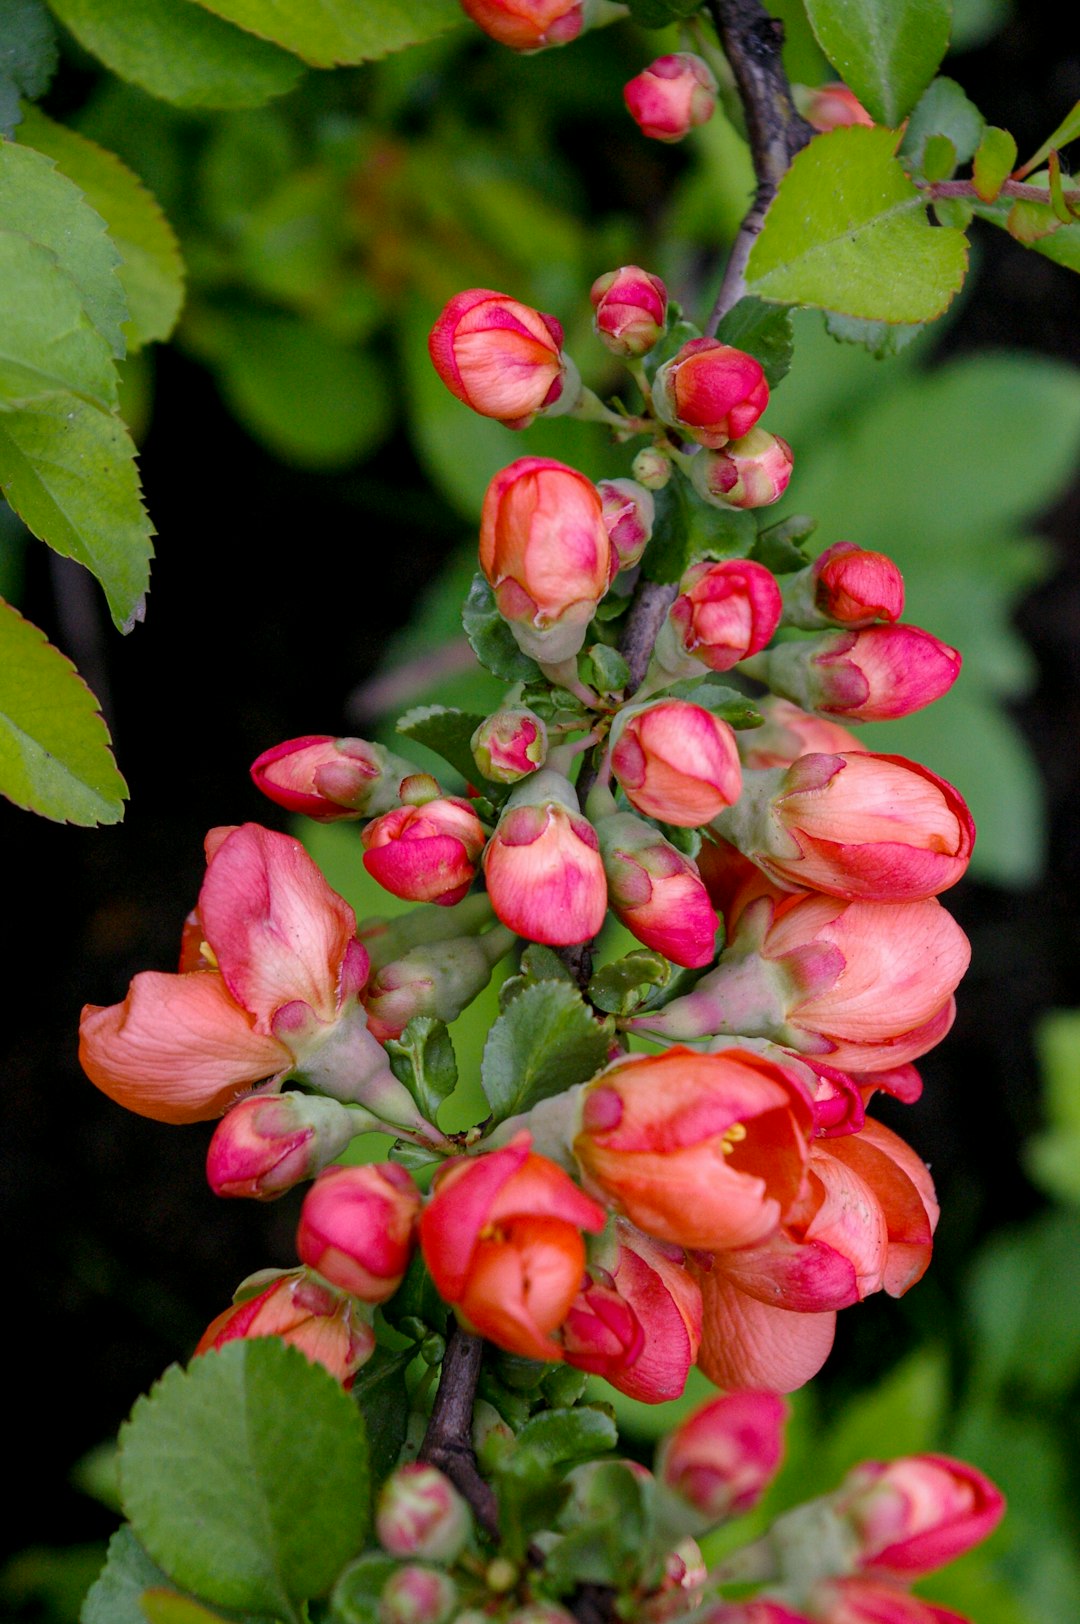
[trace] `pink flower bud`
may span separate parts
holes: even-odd
[[[478,1156],[464,1156],[446,1163],[436,1176],[433,1195],[420,1218],[420,1235],[424,1258],[440,1296],[455,1306],[463,1322],[499,1346],[534,1359],[561,1360],[563,1351],[551,1335],[564,1321],[583,1283],[586,1255],[581,1231],[600,1232],[607,1216],[556,1164],[530,1151],[530,1134],[521,1132],[504,1148]]]
[[[685,343],[675,356],[658,368],[653,384],[654,405],[660,418],[690,438],[713,450],[748,436],[769,403],[769,387],[760,363],[753,357],[714,338],[701,337]]]
[[[787,441],[755,426],[738,440],[732,439],[726,446],[695,457],[691,465],[691,481],[703,499],[716,505],[748,510],[768,506],[780,499],[790,480],[793,463],[793,453]]]
[[[624,1218],[616,1218],[609,1231],[618,1250],[609,1259],[611,1285],[632,1311],[643,1332],[643,1345],[630,1361],[611,1359],[601,1373],[620,1391],[643,1402],[658,1403],[681,1396],[698,1351],[701,1334],[701,1300],[699,1288],[686,1267],[682,1248],[648,1236]],[[583,1363],[572,1346],[576,1328],[569,1317],[562,1331],[567,1361],[581,1368],[594,1368]],[[608,1233],[596,1246],[603,1255]]]
[[[683,139],[691,129],[707,122],[715,110],[718,87],[713,71],[702,58],[690,53],[677,53],[659,58],[624,86],[625,103],[632,117],[647,137],[666,142],[675,142]]]
[[[713,564],[705,562],[692,566],[681,579],[680,590],[657,641],[656,662],[674,674],[699,674],[702,666],[718,672],[729,670],[743,659],[760,651],[770,641],[779,623],[782,606],[780,590],[772,573],[760,564],[742,559]]]
[[[480,536],[480,567],[494,591],[496,603],[525,654],[548,663],[558,663],[576,654],[584,642],[587,625],[609,584],[611,547],[604,522],[600,493],[586,477],[556,460],[524,456],[496,475],[488,487],[482,510]]]
[[[390,893],[406,900],[450,906],[464,898],[475,876],[478,860],[486,842],[485,830],[468,801],[454,797],[431,800],[420,806],[405,806],[386,813],[366,826],[362,834],[365,869]]]
[[[500,925],[482,935],[456,938],[419,945],[378,970],[362,995],[370,1030],[380,1042],[399,1036],[412,1018],[425,1015],[448,1023],[456,1019],[489,982],[494,966],[514,945],[515,935]]]
[[[718,921],[695,864],[661,837],[654,828],[629,814],[617,813],[599,820],[596,827],[608,888],[608,900],[615,915],[638,940],[685,967],[701,968],[712,961]]]
[[[814,1586],[806,1602],[807,1618],[814,1624],[973,1624],[967,1618],[888,1584],[858,1577],[844,1577],[823,1581]]]
[[[830,1498],[833,1508],[849,1522],[858,1538],[858,1569],[869,1574],[909,1580],[950,1562],[988,1537],[1004,1514],[1004,1499],[995,1485],[974,1467],[950,1457],[931,1454],[900,1458],[889,1462],[867,1461],[853,1469]]]
[[[634,479],[650,491],[662,490],[669,482],[672,474],[672,461],[664,452],[653,446],[646,446],[635,455],[631,468]]]
[[[370,1304],[386,1301],[398,1288],[409,1263],[421,1201],[412,1176],[397,1163],[328,1168],[307,1191],[302,1208],[296,1242],[299,1259],[337,1287]]]
[[[207,1179],[214,1193],[220,1196],[273,1199],[319,1171],[344,1150],[359,1130],[355,1115],[336,1100],[304,1093],[256,1095],[235,1104],[216,1127],[207,1154]]]
[[[379,1624],[449,1624],[449,1620],[456,1615],[457,1587],[448,1574],[438,1569],[409,1564],[401,1568],[388,1579],[380,1595],[378,1612]]]
[[[355,1304],[347,1297],[310,1277],[304,1269],[280,1275],[265,1290],[235,1303],[210,1324],[195,1350],[196,1356],[221,1347],[231,1340],[275,1336],[301,1350],[310,1361],[321,1364],[348,1389],[358,1369],[370,1358],[376,1346],[371,1327],[358,1317]]]
[[[803,887],[850,899],[889,902],[910,901],[936,895],[956,883],[966,871],[974,841],[974,823],[960,794],[946,781],[904,757],[855,752],[803,755],[788,768],[746,775],[740,803],[715,819],[715,828],[782,886]]]
[[[563,329],[553,316],[545,315],[507,295],[486,289],[470,289],[449,300],[429,335],[429,350],[434,367],[450,392],[481,415],[499,420],[513,429],[526,428],[537,414],[558,403],[563,395],[566,366],[562,355]]]
[[[534,51],[544,47],[566,44],[577,38],[587,25],[592,7],[588,0],[461,0],[463,10],[481,29],[498,42],[520,51]]]
[[[811,1624],[805,1613],[796,1613],[784,1604],[765,1598],[757,1598],[746,1601],[720,1604],[699,1616],[699,1624]]]
[[[471,1533],[471,1516],[467,1505],[447,1477],[435,1467],[417,1461],[400,1466],[386,1479],[378,1498],[375,1517],[376,1536],[383,1548],[393,1556],[451,1563],[459,1556]]]
[[[861,549],[848,542],[838,542],[821,554],[811,567],[816,608],[827,620],[852,628],[861,628],[879,620],[896,622],[902,613],[904,602],[903,577],[897,565],[884,554]]]
[[[662,1444],[657,1459],[657,1477],[698,1516],[698,1533],[752,1509],[780,1468],[783,1452],[783,1429],[790,1410],[784,1400],[772,1392],[742,1391],[715,1398],[693,1412]]]
[[[488,895],[499,920],[516,933],[543,944],[563,946],[590,940],[600,929],[607,909],[607,889],[597,836],[590,823],[579,812],[576,794],[568,780],[545,768],[522,783],[509,797],[494,835],[483,854]]]
[[[731,1049],[710,1056],[675,1047],[665,1053],[633,1057],[614,1063],[584,1088],[580,1129],[572,1147],[588,1181],[644,1232],[685,1247],[709,1250],[750,1245],[771,1233],[800,1193],[813,1127],[812,1103],[796,1073],[749,1050]]]
[[[902,717],[933,703],[951,688],[961,668],[961,655],[922,629],[898,624],[842,631],[800,641],[783,643],[755,658],[749,673],[797,704],[856,721],[882,721]]]
[[[822,133],[856,124],[872,127],[874,121],[849,88],[841,82],[830,82],[808,91],[804,89],[799,98],[799,110],[814,130]]]
[[[382,813],[397,803],[397,787],[402,777],[414,770],[411,765],[380,746],[365,740],[317,735],[289,740],[262,753],[249,769],[255,785],[277,805],[323,822]]]
[[[505,706],[486,718],[475,730],[470,743],[479,770],[484,777],[499,783],[514,783],[534,772],[546,759],[548,744],[546,725],[542,718],[525,706]]]
[[[635,480],[616,479],[601,482],[597,487],[601,497],[603,517],[611,545],[611,578],[620,571],[631,568],[639,562],[651,537],[655,513],[655,505],[651,492]]]
[[[732,728],[704,708],[685,700],[669,699],[620,713],[612,729],[612,770],[634,807],[646,815],[680,827],[700,827],[739,798],[742,775]]]
[[[640,357],[649,351],[663,334],[666,325],[667,291],[661,279],[635,266],[625,266],[596,278],[590,291],[590,298],[595,310],[594,325],[597,335],[611,352],[622,357]]]
[[[562,1339],[566,1360],[577,1368],[613,1379],[638,1359],[645,1345],[645,1335],[640,1321],[632,1306],[615,1286],[612,1277],[603,1270],[593,1266],[586,1275],[584,1282],[569,1310],[562,1329]]]
[[[848,753],[867,749],[854,735],[836,723],[801,710],[789,701],[769,695],[757,702],[766,720],[762,727],[736,734],[743,768],[759,770],[789,765],[802,755],[810,753]]]

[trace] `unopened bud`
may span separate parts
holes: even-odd
[[[611,545],[611,578],[621,570],[629,569],[639,562],[651,537],[655,514],[655,505],[651,492],[635,480],[616,479],[601,482],[598,487],[602,502],[603,517]]]
[[[511,949],[516,935],[499,924],[483,935],[457,938],[419,946],[381,968],[374,976],[362,995],[370,1029],[380,1042],[399,1037],[409,1021],[418,1016],[428,1016],[448,1023],[456,1019],[489,982],[495,964]]]
[[[419,1192],[410,1174],[397,1163],[331,1168],[321,1174],[308,1191],[302,1208],[297,1238],[297,1252],[302,1262],[335,1285],[369,1304],[386,1301],[399,1287],[410,1259],[421,1202]]]
[[[691,481],[703,499],[715,505],[748,510],[771,505],[781,498],[790,480],[794,455],[786,440],[755,426],[740,439],[731,441],[721,449],[710,451],[695,457],[691,465]]]
[[[593,0],[461,0],[462,8],[469,17],[493,39],[516,50],[529,52],[574,41],[589,25],[596,8]]]
[[[960,672],[961,654],[920,628],[897,624],[872,626],[858,631],[845,630],[780,645],[755,657],[747,666],[748,673],[797,704],[854,721],[881,721],[903,717],[934,702],[950,689]]]
[[[816,132],[823,133],[838,128],[854,125],[872,126],[874,121],[851,90],[841,82],[830,82],[814,88],[803,86],[795,87],[795,99],[798,110]]]
[[[597,335],[611,352],[622,357],[640,357],[649,351],[662,335],[666,325],[667,291],[661,279],[635,266],[625,266],[596,278],[589,296],[595,310],[594,325]]]
[[[655,656],[658,666],[677,676],[701,675],[702,666],[721,673],[765,647],[776,631],[783,604],[774,575],[762,565],[742,558],[713,564],[705,562],[694,565],[682,577],[679,593],[657,640]]]
[[[483,776],[497,783],[515,783],[533,772],[545,762],[548,744],[546,725],[542,718],[525,706],[505,706],[489,716],[477,727],[469,743],[478,768]]]
[[[634,807],[648,816],[683,827],[699,827],[737,800],[741,786],[741,770],[733,732],[727,724],[702,707],[685,700],[670,699],[621,712],[612,729],[612,770]]]
[[[481,415],[495,419],[514,429],[527,427],[534,417],[564,403],[566,360],[562,354],[563,328],[553,316],[545,315],[507,295],[486,289],[470,289],[453,297],[438,317],[429,337],[429,349],[436,371],[450,392]]]
[[[695,865],[648,824],[628,813],[616,813],[598,820],[596,829],[608,884],[609,903],[616,916],[637,939],[682,966],[700,968],[712,961],[718,921]]]
[[[850,1524],[858,1541],[857,1565],[860,1572],[910,1580],[958,1557],[991,1534],[1004,1513],[1004,1499],[995,1485],[972,1465],[946,1456],[928,1454],[901,1458],[888,1462],[870,1461],[853,1468],[829,1500],[834,1510]]]
[[[300,1350],[310,1361],[320,1363],[348,1389],[357,1371],[371,1356],[376,1346],[372,1328],[360,1317],[357,1305],[349,1298],[300,1269],[277,1275],[264,1290],[236,1302],[210,1324],[194,1351],[196,1356],[221,1347],[231,1340],[275,1336]]]
[[[279,806],[323,822],[376,815],[396,805],[398,783],[415,768],[380,745],[361,739],[313,735],[289,740],[260,754],[249,770],[256,787]]]
[[[715,1398],[694,1412],[662,1445],[657,1459],[657,1475],[680,1503],[675,1515],[689,1517],[690,1532],[700,1532],[752,1509],[780,1467],[783,1449],[783,1429],[789,1409],[776,1393],[742,1391]]]
[[[761,364],[752,356],[714,338],[703,337],[686,342],[673,358],[659,367],[653,382],[653,401],[660,419],[708,448],[715,449],[748,436],[769,402],[769,387]]]
[[[453,1562],[465,1546],[471,1530],[471,1519],[468,1506],[446,1476],[436,1468],[420,1461],[402,1465],[387,1478],[380,1493],[376,1509],[376,1531],[379,1542],[390,1554],[404,1558],[416,1557],[437,1562]]]
[[[841,541],[826,550],[807,568],[785,578],[783,624],[809,630],[838,625],[853,629],[865,628],[880,620],[894,622],[899,619],[904,607],[904,581],[898,566],[885,555]]]
[[[624,87],[624,99],[632,117],[647,137],[670,143],[682,140],[691,129],[707,122],[715,111],[718,87],[716,78],[708,64],[700,56],[690,53],[677,53],[658,58]]]
[[[235,1104],[216,1126],[207,1154],[207,1179],[215,1194],[225,1197],[275,1198],[329,1164],[361,1130],[352,1111],[335,1100],[312,1094],[254,1095]]]
[[[672,463],[669,457],[656,448],[651,446],[642,448],[636,455],[631,466],[631,471],[635,480],[649,490],[654,491],[662,489],[669,483],[672,473]]]
[[[487,836],[469,801],[455,797],[442,797],[389,811],[366,826],[362,834],[365,868],[389,893],[407,900],[450,906],[464,898],[470,888]]]
[[[497,829],[484,854],[484,866],[489,897],[500,921],[518,934],[545,945],[564,946],[587,941],[599,931],[607,909],[607,890],[597,837],[590,823],[581,815],[573,786],[561,775],[546,768],[521,783],[507,801]]]
[[[379,1624],[446,1624],[455,1615],[457,1588],[450,1576],[439,1569],[410,1564],[401,1568],[389,1578],[381,1593],[378,1610]]]

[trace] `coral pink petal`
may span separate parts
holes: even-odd
[[[761,1388],[782,1393],[800,1388],[820,1370],[831,1349],[835,1332],[835,1312],[802,1314],[767,1305],[744,1294],[716,1268],[699,1276],[703,1300],[703,1339],[697,1365],[709,1379],[726,1390]]]
[[[854,1304],[860,1297],[854,1266],[850,1260],[828,1244],[814,1241],[801,1242],[779,1233],[763,1245],[733,1250],[723,1256],[723,1272],[742,1292],[760,1302],[804,1314],[835,1310]]]
[[[421,1216],[419,1230],[424,1258],[441,1295],[453,1302],[460,1298],[480,1231],[488,1222],[491,1208],[503,1186],[519,1170],[529,1155],[530,1135],[522,1133],[508,1146],[481,1156],[463,1157],[449,1164],[436,1184],[434,1195]]]

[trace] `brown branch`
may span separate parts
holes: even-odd
[[[466,1499],[481,1526],[492,1536],[498,1533],[497,1501],[494,1492],[478,1471],[471,1443],[473,1410],[483,1351],[483,1340],[452,1322],[431,1416],[418,1458],[439,1468]]]
[[[768,208],[794,155],[809,141],[814,131],[795,111],[781,56],[784,35],[782,22],[769,16],[757,0],[707,0],[707,7],[733,73],[744,110],[751,153],[757,184],[752,206],[742,221],[728,260],[721,288],[705,331],[713,335],[722,317],[745,294],[745,269],[754,240],[760,232]]]
[[[919,186],[921,190],[933,200],[954,199],[969,199],[975,201],[987,201],[979,197],[972,179],[929,183]],[[1000,189],[999,196],[1049,205],[1053,201],[1049,189],[1029,183],[1006,179]],[[1080,189],[1070,189],[1063,192],[1064,199],[1071,204],[1080,203]]]

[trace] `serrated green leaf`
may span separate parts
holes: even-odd
[[[109,345],[87,315],[76,283],[50,250],[16,231],[0,230],[0,411],[60,391],[71,391],[111,410],[117,399],[116,371]]]
[[[388,1040],[386,1046],[393,1072],[409,1091],[426,1119],[433,1122],[440,1105],[453,1092],[458,1080],[458,1070],[452,1042],[446,1026],[442,1021],[422,1016],[410,1019],[399,1039]]]
[[[110,1539],[105,1567],[85,1597],[80,1613],[80,1624],[146,1624],[140,1604],[141,1597],[148,1588],[164,1586],[168,1582],[166,1576],[140,1545],[132,1529],[124,1524]]]
[[[763,725],[764,719],[756,704],[741,692],[718,681],[709,673],[700,678],[687,678],[672,685],[666,692],[674,697],[686,699],[708,710],[735,729],[755,728]]]
[[[380,1346],[357,1374],[350,1394],[363,1416],[368,1437],[372,1485],[375,1490],[395,1466],[406,1435],[409,1410],[409,1398],[405,1382],[405,1371],[416,1355],[416,1347],[411,1345],[394,1351]]]
[[[764,565],[778,576],[794,572],[805,567],[808,561],[803,545],[817,528],[817,521],[810,516],[797,514],[767,526],[761,530],[750,554],[751,559]]]
[[[468,782],[478,782],[482,775],[472,753],[470,742],[473,734],[485,718],[481,714],[438,705],[417,706],[401,716],[396,725],[397,731],[437,752]]]
[[[45,635],[8,605],[0,602],[0,791],[17,805],[52,819],[87,826],[116,823],[122,816],[128,789],[115,765],[109,746],[109,734],[94,696],[80,678],[73,664],[46,640]]]
[[[0,489],[31,531],[56,551],[85,565],[103,585],[115,625],[125,633],[142,617],[149,578],[153,528],[143,505],[133,443],[123,423],[70,394],[45,396],[21,410],[0,413]]]
[[[790,312],[751,296],[745,296],[721,320],[716,333],[717,338],[751,355],[759,361],[765,373],[770,389],[774,389],[789,371],[793,352],[794,336]]]
[[[842,343],[861,344],[877,359],[883,359],[897,355],[925,330],[925,323],[900,324],[883,321],[872,321],[826,312],[825,325],[831,337]]]
[[[536,682],[541,680],[540,667],[520,650],[506,622],[498,612],[491,587],[482,573],[476,572],[462,609],[462,621],[467,638],[477,657],[494,675],[508,682]]]
[[[365,1431],[359,1411],[327,1371],[273,1337],[233,1342],[194,1361],[187,1372],[174,1365],[135,1407],[120,1436],[123,1499],[137,1537],[174,1581],[216,1605],[294,1619],[305,1599],[323,1594],[361,1545],[368,1526],[370,1499]]]
[[[382,1553],[365,1554],[343,1571],[335,1586],[331,1597],[330,1616],[334,1624],[380,1624],[383,1616],[379,1604],[382,1591],[387,1581],[400,1566],[398,1560]]]
[[[626,661],[616,648],[604,643],[597,643],[589,646],[585,653],[591,670],[584,680],[591,682],[599,694],[621,693],[629,681],[629,668]]]
[[[912,110],[944,55],[948,45],[951,14],[950,0],[806,0],[806,9],[817,40],[840,75],[877,122],[894,128]]]
[[[624,1016],[632,1012],[642,1002],[648,988],[665,986],[671,975],[671,965],[660,953],[650,949],[638,949],[598,970],[592,977],[587,990],[589,999],[600,1009],[610,1014]]]
[[[175,234],[151,192],[120,159],[76,131],[47,117],[39,108],[28,108],[18,134],[19,142],[53,159],[61,171],[81,189],[91,207],[104,219],[121,258],[118,273],[129,311],[124,333],[130,350],[170,337],[183,302],[184,270]]]
[[[295,57],[209,14],[191,0],[123,0],[122,6],[100,4],[98,0],[50,0],[51,9],[86,49],[119,76],[162,99],[183,107],[245,107],[258,105],[291,89],[304,69]]]
[[[746,274],[750,291],[772,301],[808,305],[874,321],[921,322],[940,315],[962,283],[967,264],[967,241],[959,230],[930,226],[923,199],[894,155],[895,133],[887,128],[852,126],[818,136],[793,159],[750,255]]]
[[[931,83],[921,97],[908,122],[900,148],[900,156],[917,171],[925,169],[927,142],[935,136],[947,137],[953,146],[953,165],[965,163],[972,158],[982,137],[985,121],[980,111],[968,98],[959,84],[945,76],[940,76]]]
[[[566,1466],[580,1459],[593,1458],[618,1444],[618,1434],[614,1419],[603,1410],[590,1405],[561,1410],[549,1410],[532,1417],[518,1434],[516,1450],[508,1465],[516,1472],[538,1467],[546,1470]]]
[[[667,583],[677,583],[691,564],[703,559],[719,560],[748,556],[758,537],[752,513],[730,508],[721,509],[705,502],[685,477],[676,471],[666,486],[656,494],[656,507],[653,534],[643,560],[643,571],[650,580]]]
[[[18,232],[49,251],[76,286],[84,310],[115,356],[122,357],[125,349],[122,328],[128,312],[118,271],[120,256],[99,213],[90,206],[77,185],[57,168],[53,159],[27,145],[0,141],[0,216],[7,231]]]
[[[20,96],[33,101],[43,95],[55,71],[58,58],[55,26],[42,0],[3,0],[3,25],[0,31],[0,136],[10,136],[20,119]]]
[[[1080,136],[1080,101],[1078,101],[1037,151],[1017,172],[1018,178],[1024,177],[1043,164],[1051,152],[1059,150]]]
[[[544,945],[533,943],[525,948],[521,956],[520,966],[527,983],[549,980],[563,981],[571,985],[575,985],[573,975],[554,950]]]
[[[146,1590],[140,1599],[141,1612],[148,1624],[230,1624],[221,1614],[211,1610],[192,1598],[182,1595],[171,1589],[157,1587]]]
[[[255,35],[278,44],[319,68],[370,61],[433,37],[462,22],[462,12],[455,0],[198,0],[207,10]]]
[[[482,1087],[497,1120],[502,1120],[593,1076],[606,1061],[609,1039],[606,1029],[592,1017],[577,988],[564,982],[544,980],[524,989],[494,1023],[485,1044],[481,1074]]]
[[[651,380],[661,365],[674,358],[686,343],[702,336],[700,328],[684,319],[677,319],[672,321],[665,333],[654,347],[644,357],[644,368],[647,376]]]

